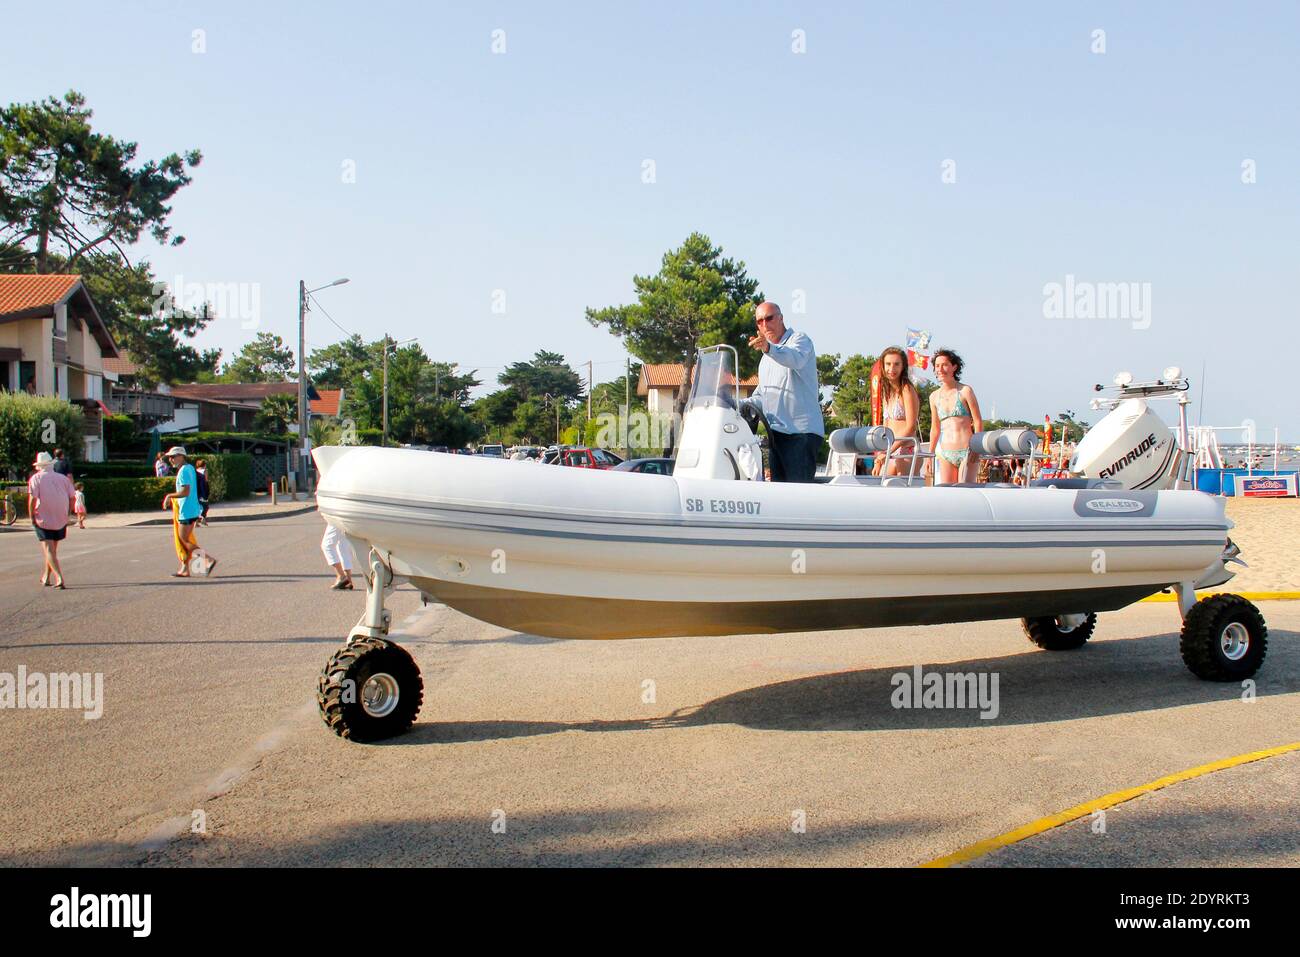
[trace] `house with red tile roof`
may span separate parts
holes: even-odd
[[[118,348],[78,274],[16,275],[0,275],[0,389],[60,397],[82,406],[85,413],[82,446],[74,453],[86,461],[102,461],[105,454],[103,438],[104,360],[119,358]]]
[[[673,412],[676,400],[685,383],[685,366],[679,363],[670,364],[642,364],[637,386],[637,395],[646,398],[648,412],[667,415]],[[740,381],[740,392],[742,399],[750,397],[758,385],[758,376],[754,375]]]
[[[175,402],[175,418],[158,426],[165,431],[222,431],[245,432],[254,431],[257,414],[266,398],[277,395],[286,395],[297,398],[299,384],[295,381],[256,383],[192,383],[162,387]],[[315,408],[323,396],[308,382],[309,416],[319,414]],[[291,424],[288,429],[296,434],[296,426]]]
[[[340,389],[318,389],[319,398],[310,400],[310,415],[315,416],[334,418],[339,416],[342,403],[344,390]]]

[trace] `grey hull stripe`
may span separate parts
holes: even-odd
[[[893,541],[813,541],[797,538],[767,541],[743,537],[720,539],[605,534],[589,532],[521,528],[443,521],[425,517],[378,516],[358,513],[356,517],[396,524],[416,523],[433,527],[511,535],[579,540],[668,545],[691,545],[737,547],[856,549],[952,549],[971,548],[994,549],[1012,548],[1111,547],[1223,546],[1221,539],[1118,540],[1102,539],[1054,541],[976,541],[905,542]],[[326,509],[326,514],[349,517],[349,512]],[[1112,532],[1126,533],[1129,529],[1113,529]]]
[[[577,516],[510,509],[496,509],[450,504],[420,502],[354,494],[329,492],[320,497],[369,505],[374,504],[387,505],[404,510],[468,512],[475,515],[508,516],[548,522],[596,522],[607,525],[665,526],[718,531],[748,530],[814,532],[872,532],[913,534],[922,533],[952,533],[954,528],[919,525],[861,525],[837,524],[833,526],[783,523],[741,522],[721,524],[670,516],[659,519],[643,519],[618,516]],[[1118,515],[1100,515],[1087,517],[1087,525],[989,523],[962,525],[961,532],[1066,532],[1093,533],[1099,531],[1147,531],[1227,532],[1228,524],[1131,523]],[[1115,525],[1100,525],[1107,520],[1115,521]]]

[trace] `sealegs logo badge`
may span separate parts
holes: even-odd
[[[1126,499],[1106,498],[1102,499],[1095,499],[1085,502],[1085,507],[1091,510],[1104,513],[1126,513],[1140,511],[1144,508],[1144,504],[1138,501]]]

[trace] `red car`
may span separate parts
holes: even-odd
[[[596,469],[612,469],[621,463],[622,459],[612,453],[599,448],[575,447],[561,450],[556,464],[573,467]]]

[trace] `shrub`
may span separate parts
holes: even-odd
[[[106,415],[103,420],[104,426],[104,436],[106,448],[111,451],[124,451],[138,444],[136,439],[137,431],[135,423],[128,415]]]
[[[175,490],[175,478],[104,478],[83,480],[87,511],[96,513],[132,511],[161,511],[161,503],[164,496]]]
[[[201,458],[206,462],[210,503],[245,498],[251,493],[252,471],[252,455],[233,453],[224,454],[196,454],[191,463]]]
[[[191,457],[205,455],[197,446],[204,443],[221,443],[230,442],[234,444],[241,441],[275,443],[278,447],[288,442],[292,445],[297,437],[260,433],[211,432],[190,432],[186,433],[167,433],[160,437],[163,451],[173,445],[183,445],[191,453]]]
[[[101,463],[84,462],[76,463],[72,469],[74,480],[108,478],[136,478],[155,477],[152,465],[144,461],[115,460]]]
[[[38,452],[61,446],[71,461],[82,448],[84,416],[81,408],[56,397],[29,395],[25,393],[0,393],[0,471],[27,475]]]

